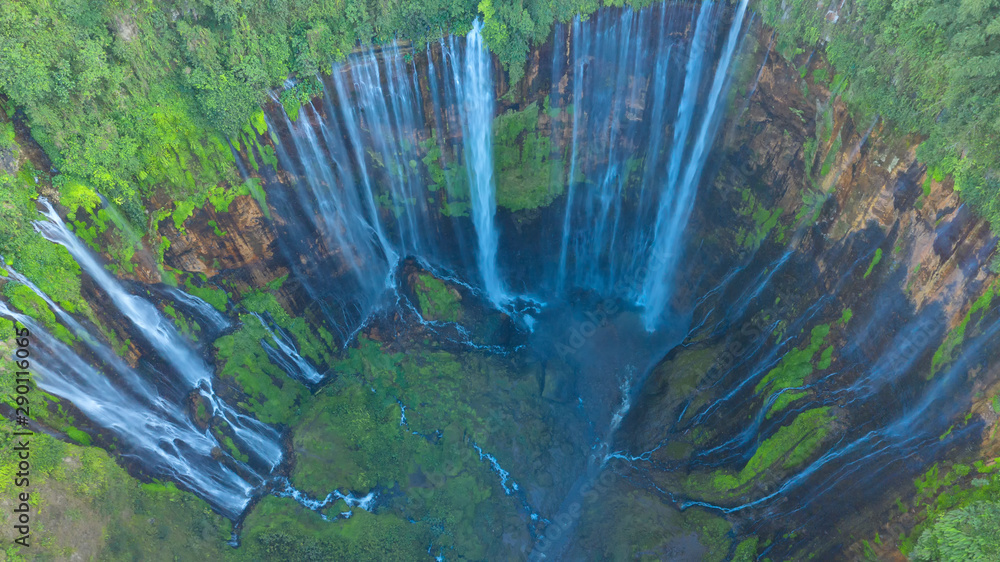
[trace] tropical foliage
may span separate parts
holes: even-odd
[[[850,81],[843,97],[856,114],[867,121],[878,114],[900,133],[917,133],[924,137],[916,152],[936,176],[953,175],[956,189],[961,191],[962,197],[993,223],[995,230],[1000,224],[1000,28],[1000,3],[996,0],[857,0],[836,5],[830,10],[817,9],[817,3],[804,0],[767,0],[763,6],[765,21],[777,29],[777,50],[787,57],[821,47],[838,72]]]

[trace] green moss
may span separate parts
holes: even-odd
[[[784,209],[779,208],[769,211],[764,208],[760,207],[755,210],[752,216],[756,229],[751,233],[747,234],[742,241],[742,245],[746,248],[753,249],[758,247],[776,225]]]
[[[258,204],[262,212],[266,218],[270,219],[271,217],[270,211],[266,201],[266,193],[260,184],[260,180],[257,178],[247,178],[245,185],[246,190]]]
[[[280,290],[288,278],[288,273],[267,283],[266,286],[270,291],[276,291]]]
[[[979,474],[990,474],[994,472],[997,468],[1000,468],[1000,463],[995,462],[991,464],[987,465],[985,461],[981,460],[976,460],[973,464]]]
[[[292,480],[298,488],[323,496],[332,489],[350,489],[363,492],[377,485],[390,488],[399,486],[407,500],[399,505],[399,515],[434,527],[434,544],[467,559],[503,559],[507,556],[487,554],[501,547],[501,536],[485,533],[476,522],[488,519],[521,527],[519,505],[503,493],[491,468],[471,447],[474,441],[496,456],[504,466],[509,465],[507,444],[518,443],[519,450],[543,450],[550,445],[549,432],[541,416],[538,386],[527,380],[515,384],[498,364],[476,355],[462,357],[424,347],[411,348],[404,353],[390,353],[379,344],[364,338],[333,366],[338,379],[320,391],[293,428],[293,444],[297,454]],[[406,405],[406,424],[402,425],[399,401]]]
[[[178,287],[179,283],[177,274],[175,270],[163,267],[162,266],[159,270],[161,277],[162,282],[167,285],[173,287]]]
[[[881,248],[877,248],[869,265],[866,271],[863,276],[866,280],[872,272],[874,268],[881,260],[883,252]]]
[[[317,365],[332,363],[334,349],[332,339],[323,336],[323,331],[321,327],[317,327],[301,317],[293,317],[287,313],[272,294],[261,291],[255,291],[245,297],[241,303],[248,311],[260,313],[267,313],[277,325],[287,330],[294,338],[301,355]]]
[[[14,322],[6,318],[0,318],[0,342],[3,342],[15,336],[15,329]]]
[[[778,396],[766,415],[766,419],[770,419],[775,414],[781,411],[795,401],[808,395],[808,392],[791,392],[786,390]]]
[[[184,223],[193,213],[197,206],[195,202],[186,200],[184,201],[177,201],[175,204],[175,208],[172,214],[173,223],[176,229],[181,232],[184,232]]]
[[[299,407],[309,396],[308,390],[300,383],[288,376],[282,369],[271,363],[265,351],[259,342],[269,336],[256,318],[249,315],[241,315],[242,329],[219,338],[214,342],[217,362],[221,365],[220,376],[233,378],[246,397],[240,404],[265,423],[289,423],[297,416]]]
[[[214,229],[213,230],[214,234],[219,237],[224,237],[227,233],[226,231],[222,231],[214,220],[210,220],[207,224]]]
[[[798,414],[791,424],[784,426],[759,445],[753,456],[736,475],[723,471],[717,471],[710,479],[710,485],[716,493],[728,494],[732,493],[771,469],[780,462],[783,470],[793,469],[810,458],[816,450],[829,431],[828,427],[833,418],[829,407],[820,407]],[[687,484],[697,489],[707,489],[702,483],[704,479],[697,476]]]
[[[432,131],[432,136],[419,144],[425,155],[422,159],[428,180],[428,190],[436,195],[432,200],[439,200],[441,213],[445,216],[455,217],[468,216],[470,192],[468,182],[468,176],[461,161],[450,157],[455,156],[449,152],[442,151],[442,145],[437,135],[437,131]],[[394,203],[383,194],[380,198],[380,205],[391,209],[398,216],[406,210],[402,208],[396,208]]]
[[[459,296],[443,282],[428,273],[420,273],[413,287],[417,295],[422,316],[427,320],[436,320],[452,322],[456,322],[460,319],[462,310]]]
[[[538,102],[533,102],[520,111],[510,111],[494,118],[493,131],[494,168],[497,174],[497,204],[512,211],[537,208],[548,205],[564,191],[565,182],[562,159],[553,157],[553,149],[549,137],[537,133],[539,114]]]
[[[843,312],[841,317],[841,321],[842,325],[846,326],[850,321],[853,317],[853,311],[849,308],[845,308]]]
[[[419,522],[412,524],[392,513],[372,514],[355,508],[350,519],[329,523],[289,498],[266,497],[246,520],[242,548],[227,552],[227,560],[297,560],[306,561],[339,560],[374,561],[391,560],[411,560],[418,553],[425,553],[434,536],[429,524]]]
[[[758,537],[754,536],[741,541],[737,546],[733,558],[733,562],[753,562],[756,560],[757,550],[757,546],[759,541]]]
[[[206,284],[200,287],[194,284],[190,277],[185,282],[185,290],[189,293],[203,300],[211,305],[217,310],[223,313],[227,311],[228,296],[225,290]]]
[[[950,363],[957,348],[961,345],[965,338],[966,332],[971,322],[973,329],[982,318],[981,312],[989,308],[997,291],[997,284],[995,283],[985,290],[983,294],[974,301],[969,310],[958,325],[947,334],[944,340],[932,356],[931,377],[942,367]]]
[[[732,525],[723,518],[711,512],[696,507],[682,511],[677,510],[657,497],[654,491],[639,490],[620,479],[609,480],[605,472],[600,478],[605,484],[599,501],[585,502],[577,528],[573,532],[574,547],[563,558],[595,560],[638,560],[671,559],[666,553],[683,551],[700,561],[719,562],[725,560],[732,549]]]
[[[49,308],[48,304],[29,287],[15,282],[7,282],[2,287],[2,292],[8,299],[11,305],[25,314],[41,322],[49,331],[53,335],[62,341],[71,345],[77,339],[63,326],[57,320],[54,312]]]
[[[804,384],[805,380],[814,370],[814,357],[823,345],[830,331],[830,324],[824,324],[812,328],[808,345],[789,351],[774,368],[769,371],[755,387],[755,392],[759,393],[765,390],[776,392],[784,389],[800,387]],[[783,408],[799,396],[792,395],[787,396],[783,395],[775,403],[769,413],[769,417]],[[828,369],[832,360],[832,347],[828,347],[823,353],[815,366],[821,369]]]
[[[821,167],[820,176],[822,177],[827,175],[835,161],[841,147],[842,142],[842,138],[839,133],[830,149]]]
[[[833,346],[829,346],[825,349],[824,349],[821,355],[820,360],[816,365],[817,369],[824,370],[829,368],[832,362]]]
[[[241,452],[239,448],[236,446],[231,437],[227,436],[222,436],[221,442],[229,453],[235,458],[245,463],[249,461],[249,456]]]
[[[358,383],[341,385],[339,389],[320,392],[295,429],[294,442],[296,450],[309,452],[297,461],[292,477],[295,483],[314,494],[321,495],[332,489],[338,488],[365,491],[381,484],[389,488],[404,477],[405,462],[402,454],[407,445],[402,442],[405,437],[400,421],[400,407],[389,395],[372,392]]]
[[[168,305],[164,307],[164,313],[172,319],[179,332],[186,337],[194,341],[198,341],[198,334],[201,330],[201,326],[195,321],[189,319],[171,306]]]
[[[70,427],[66,429],[66,433],[68,437],[81,444],[86,446],[91,444],[91,439],[89,435],[82,431],[74,427]]]
[[[250,314],[240,314],[240,329],[215,340],[216,358],[222,376],[231,377],[245,394],[245,400],[239,404],[253,413],[264,422],[290,424],[296,420],[309,396],[308,389],[271,362],[260,341],[269,341],[270,336],[257,318]],[[333,360],[332,349],[333,341],[325,330],[313,328],[306,319],[289,315],[271,294],[258,291],[247,295],[240,304],[248,311],[267,315],[278,325],[292,335],[301,355],[318,367],[331,364]],[[217,309],[225,310],[224,291],[215,289],[208,293],[194,293],[213,303]]]
[[[829,407],[822,407],[807,411],[796,417],[792,424],[782,427],[771,437],[761,444],[754,456],[743,471],[752,470],[755,475],[773,464],[779,459],[784,457],[783,469],[789,469],[798,466],[811,456],[828,431],[828,425],[833,418],[829,411]]]
[[[746,249],[752,250],[758,247],[767,237],[777,224],[783,212],[782,208],[769,209],[765,207],[763,203],[759,202],[750,187],[736,187],[742,196],[736,209],[739,214],[752,220],[750,227],[737,229],[736,238],[736,243]]]
[[[32,526],[32,545],[26,549],[8,551],[8,559],[17,560],[17,556],[27,556],[31,560],[63,559],[77,556],[83,559],[106,560],[110,562],[165,559],[165,552],[172,558],[178,544],[183,544],[186,554],[199,559],[220,560],[224,554],[231,524],[211,510],[205,502],[169,484],[142,484],[130,476],[101,449],[63,443],[43,433],[37,433],[32,437],[31,496],[30,503],[40,524]],[[12,494],[14,466],[13,436],[5,425],[0,430],[0,492]]]
[[[803,159],[805,163],[807,172],[811,172],[815,158],[818,142],[816,138],[811,137],[805,141],[803,148]]]

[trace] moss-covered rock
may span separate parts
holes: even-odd
[[[456,290],[448,287],[444,282],[425,272],[415,274],[411,279],[412,286],[417,296],[421,314],[425,320],[456,322],[462,318],[461,296]]]
[[[494,118],[493,131],[494,165],[497,176],[496,196],[498,205],[513,211],[532,209],[548,205],[564,191],[566,181],[562,159],[553,150],[550,138],[539,133],[539,108],[536,101],[519,111],[511,111]]]
[[[697,474],[690,476],[685,486],[697,493],[707,494],[713,497],[724,497],[736,492],[751,481],[770,472],[786,471],[795,468],[810,458],[823,441],[829,431],[829,425],[834,419],[828,407],[819,407],[799,414],[790,424],[779,428],[774,434],[761,443],[745,466],[737,473],[733,474],[722,469],[712,474]]]
[[[282,560],[310,561],[349,560],[363,561],[410,560],[425,552],[432,539],[432,531],[426,523],[411,523],[392,513],[373,514],[356,509],[350,518],[328,522],[291,499],[268,497],[263,500],[245,522],[242,547],[229,553],[226,559],[239,561]]]

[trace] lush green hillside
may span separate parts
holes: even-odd
[[[420,41],[449,32],[463,32],[476,16],[486,18],[486,38],[516,79],[520,74],[530,40],[545,39],[555,19],[567,20],[578,11],[592,12],[599,4],[580,0],[514,2],[492,1],[409,1],[379,2],[360,0],[332,1],[279,0],[178,2],[69,0],[52,2],[28,0],[11,2],[0,17],[0,85],[9,112],[19,108],[26,113],[35,139],[39,141],[66,182],[71,177],[86,178],[98,191],[121,206],[137,226],[145,225],[141,201],[162,186],[178,199],[232,178],[227,137],[233,139],[265,100],[267,91],[294,75],[304,80],[330,70],[330,62],[343,59],[359,42],[402,40]]]
[[[529,43],[547,38],[553,21],[567,21],[577,12],[590,13],[600,5],[595,0],[463,1],[321,1],[287,0],[165,2],[73,0],[65,1],[18,0],[0,15],[0,87],[8,114],[22,109],[33,134],[53,163],[57,187],[81,179],[120,207],[140,230],[149,224],[142,203],[159,188],[175,199],[205,200],[205,192],[222,183],[236,183],[226,138],[236,141],[241,129],[249,126],[267,92],[292,75],[304,80],[297,90],[284,93],[286,103],[314,92],[309,79],[345,57],[358,42],[400,40],[422,41],[449,32],[463,32],[475,17],[485,18],[484,38],[517,81],[522,74]],[[829,59],[851,83],[844,94],[858,113],[883,116],[902,132],[919,132],[928,138],[920,147],[920,156],[940,174],[953,174],[964,196],[990,219],[1000,214],[997,198],[1000,153],[1000,2],[985,0],[895,2],[876,0],[847,2],[828,13],[807,1],[781,2],[767,0],[760,5],[767,23],[778,28],[778,50],[787,57],[810,48],[824,48]],[[9,235],[0,239],[0,252],[11,254]],[[7,130],[0,143],[11,143]]]
[[[597,0],[443,0],[376,2],[372,0],[164,0],[11,0],[0,11],[0,127],[0,254],[71,312],[98,322],[81,294],[80,269],[63,247],[44,241],[29,225],[36,217],[36,199],[50,186],[59,192],[77,234],[90,244],[111,228],[114,242],[99,248],[122,272],[131,273],[133,255],[144,245],[161,257],[170,242],[157,233],[159,221],[170,218],[179,232],[195,207],[209,204],[224,210],[238,193],[263,197],[257,185],[241,183],[229,143],[246,147],[267,130],[260,104],[291,75],[299,82],[280,97],[290,112],[320,88],[314,79],[361,42],[421,41],[466,30],[477,16],[485,21],[483,36],[516,83],[523,74],[529,46],[548,37],[553,24],[599,8]],[[765,0],[752,5],[776,31],[776,50],[809,72],[808,53],[822,51],[840,76],[844,98],[862,123],[880,116],[901,134],[921,141],[917,153],[938,179],[951,175],[965,200],[1000,230],[1000,0],[850,0],[828,12],[807,0]],[[90,551],[116,559],[136,559],[136,553],[163,552],[164,545],[187,541],[200,557],[219,557],[230,525],[189,494],[156,484],[140,485],[68,420],[53,413],[41,420],[84,446],[42,438],[53,454],[38,466],[50,499],[43,508],[67,502],[50,531],[83,532],[110,528],[108,536],[89,536]],[[424,441],[402,431],[395,402],[343,403],[347,392],[367,396],[366,383],[403,372],[427,376],[420,393],[475,395],[439,373],[460,372],[451,356],[427,353],[417,362],[371,368],[389,357],[370,344],[350,358],[357,379],[340,394],[324,393],[307,407],[308,392],[296,383],[276,388],[260,342],[262,332],[254,323],[215,342],[221,373],[266,398],[247,407],[262,420],[303,429],[295,438],[316,447],[326,436],[309,434],[312,427],[335,428],[346,436],[355,425],[385,438],[357,452],[370,468],[394,466],[381,459],[394,455],[431,459]],[[445,539],[474,552],[488,552],[469,516],[451,521],[469,501],[493,483],[481,460],[470,456],[443,476],[428,470],[429,480],[455,478],[464,487],[443,490],[416,480],[403,486],[421,501],[409,506],[415,513],[456,526],[445,535],[429,524],[411,525],[401,516],[379,521],[361,512],[342,527],[320,527],[314,516],[288,500],[268,497],[250,514],[244,529],[245,549],[225,554],[257,560],[294,547],[302,559],[342,556],[378,559],[387,536],[408,552]],[[915,543],[915,556],[930,558],[979,552],[979,530],[994,528],[998,516],[993,486],[946,505],[923,524],[930,531]],[[420,279],[418,301],[426,318],[455,319],[464,313],[439,279]],[[52,312],[22,285],[4,284],[4,299],[60,332]],[[248,299],[241,304],[250,311],[267,311],[301,340],[314,342],[317,356],[327,350],[272,302]],[[442,414],[426,427],[451,427],[452,434],[475,432]],[[498,521],[510,515],[483,497],[474,503]],[[315,461],[298,464],[300,474],[331,472],[328,465]],[[421,470],[397,475],[370,474],[389,485]],[[14,121],[25,124],[42,151],[30,144],[25,128],[15,137]],[[533,394],[512,385],[520,409]],[[345,461],[333,470],[343,480],[353,473]],[[98,193],[107,198],[122,215],[103,210]],[[10,337],[10,321],[0,320],[0,340]],[[196,276],[178,279],[164,271],[166,282],[190,283]],[[54,557],[69,544],[44,545]],[[535,119],[539,107],[531,104],[521,111]],[[465,369],[486,381],[487,368]],[[269,147],[257,146],[262,158],[275,158]],[[320,494],[338,483],[332,482],[311,491]],[[464,442],[449,433],[448,447]],[[520,198],[507,207],[529,208]],[[113,329],[104,333],[118,348]]]
[[[823,49],[829,61],[850,81],[843,96],[859,117],[880,116],[901,133],[918,133],[925,138],[918,148],[918,157],[931,167],[934,177],[954,175],[956,190],[997,228],[1000,223],[1000,28],[1000,2],[993,0],[854,0],[830,3],[830,12],[809,0],[765,1],[762,6],[765,21],[776,28],[776,49],[787,58],[814,49]]]

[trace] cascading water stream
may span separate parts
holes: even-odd
[[[192,310],[199,316],[209,322],[216,331],[222,331],[229,327],[232,323],[228,319],[213,306],[202,299],[174,287],[169,287],[165,290],[175,301]]]
[[[66,226],[51,204],[46,199],[39,199],[45,209],[43,215],[49,220],[34,222],[35,229],[49,241],[64,246],[79,264],[108,295],[118,310],[135,325],[161,355],[170,362],[189,388],[194,388],[204,381],[210,380],[211,375],[203,361],[194,354],[176,331],[151,303],[127,292],[98,262],[96,258]]]
[[[494,170],[495,99],[492,63],[477,20],[463,41],[451,36],[426,50],[427,66],[419,71],[397,44],[359,50],[337,66],[323,84],[324,100],[303,106],[296,121],[279,116],[292,141],[277,151],[281,166],[295,175],[301,206],[356,282],[344,281],[336,299],[357,309],[340,329],[349,334],[374,308],[391,281],[399,256],[413,256],[467,279],[477,278],[490,303],[501,309],[512,300],[511,281],[543,299],[582,289],[643,304],[647,329],[656,329],[671,294],[669,278],[677,263],[700,176],[724,108],[729,69],[740,42],[747,2],[740,2],[724,40],[716,41],[718,23],[726,11],[710,1],[693,8],[659,6],[636,11],[601,10],[590,19],[557,29],[557,36],[568,36],[571,52],[553,48],[553,70],[566,68],[569,86],[552,87],[550,110],[550,156],[565,167],[554,177],[565,186],[561,222],[544,223],[536,234],[557,243],[537,255],[538,269],[515,271],[503,264],[519,259],[519,235],[498,229],[497,190],[520,186],[498,186],[498,170]],[[475,238],[475,244],[464,245],[466,233]]]
[[[560,27],[555,34],[571,44],[571,52],[553,48],[552,72],[566,69],[567,88],[552,82],[549,122],[552,159],[567,158],[557,176],[567,179],[552,207],[556,218],[527,235],[552,240],[537,271],[512,281],[519,236],[497,203],[499,169],[494,169],[494,123],[496,107],[493,67],[478,20],[465,38],[448,38],[427,47],[427,73],[408,64],[406,48],[396,44],[354,52],[322,82],[324,97],[302,106],[294,120],[280,108],[268,108],[268,124],[287,190],[268,199],[282,220],[274,228],[285,236],[289,262],[310,297],[338,311],[329,315],[345,344],[393,291],[401,258],[415,256],[429,270],[473,282],[496,308],[506,309],[524,287],[545,296],[564,297],[577,288],[646,305],[646,329],[655,330],[671,294],[662,286],[677,264],[647,262],[647,255],[679,254],[683,232],[724,103],[725,85],[748,1],[742,0],[720,54],[715,35],[722,10],[709,1],[698,6],[598,12],[593,18]],[[65,246],[90,277],[179,378],[170,390],[175,396],[197,392],[254,457],[254,466],[276,466],[283,458],[275,430],[238,412],[213,392],[211,368],[151,302],[127,291],[68,228],[44,200],[46,219],[34,226],[46,239]],[[200,432],[176,401],[167,400],[111,352],[91,339],[90,349],[122,379],[134,378],[130,397],[109,396],[176,427],[164,433],[197,444],[190,461],[181,450],[156,469],[191,488],[228,514],[241,512],[254,486],[205,454],[220,447],[210,432]],[[607,412],[596,415],[595,471],[609,458],[608,449],[647,371],[643,356],[623,377],[611,377]],[[298,353],[293,338],[258,315],[267,335],[260,341],[269,359],[302,382],[321,383],[324,375]],[[102,387],[90,382],[61,390],[99,426],[126,427],[121,420],[102,417],[103,402],[88,403],[88,395]],[[180,290],[166,289],[167,294],[221,331],[230,322],[207,303]],[[520,492],[502,448],[475,449],[498,475],[505,493]],[[421,318],[416,308],[406,312],[428,327],[460,335],[463,345],[490,352],[512,352],[506,347],[474,344],[468,328]],[[308,506],[320,506],[289,487],[281,491]],[[252,480],[267,478],[246,466],[239,467]],[[72,372],[84,373],[86,361],[78,357]],[[195,463],[206,481],[187,474]],[[140,432],[137,451],[152,442]],[[718,57],[713,81],[705,77]],[[562,145],[571,127],[572,147]],[[76,322],[57,310],[64,324]],[[695,103],[707,91],[708,105]]]
[[[336,489],[321,500],[313,499],[294,487],[285,477],[278,477],[275,482],[281,487],[274,492],[275,496],[292,498],[308,509],[318,512],[342,499],[349,508],[357,508],[367,511],[373,511],[377,495],[373,490],[364,496],[358,497],[351,493],[345,494]],[[342,512],[332,519],[348,518],[352,515],[351,511]],[[332,520],[326,515],[321,513],[321,517],[326,521]]]
[[[686,165],[683,177],[677,185],[687,134],[687,127],[693,114],[695,90],[690,90],[686,81],[684,99],[677,113],[685,127],[676,129],[667,182],[667,193],[676,195],[662,200],[657,218],[653,245],[649,260],[648,271],[639,302],[645,306],[643,317],[647,330],[652,331],[657,328],[672,293],[672,281],[666,277],[672,274],[679,259],[682,235],[687,225],[706,158],[721,116],[719,109],[726,106],[722,96],[725,85],[729,83],[729,67],[733,57],[749,0],[741,0],[733,20],[705,105],[705,111],[696,141],[685,161]],[[701,70],[701,57],[690,56],[687,73],[697,75]],[[704,40],[701,30],[704,23],[700,15],[693,48],[698,51],[699,40]],[[710,1],[702,4],[702,15],[713,6]]]
[[[334,65],[329,81],[323,81],[324,99],[302,107],[295,122],[285,113],[267,120],[272,130],[286,130],[291,142],[275,147],[281,167],[293,175],[299,205],[321,235],[334,263],[328,275],[339,278],[332,296],[343,313],[338,315],[338,331],[351,334],[379,305],[381,295],[394,289],[394,271],[403,256],[417,256],[439,267],[464,270],[464,227],[457,220],[471,211],[474,232],[479,243],[471,261],[478,265],[487,295],[496,304],[509,301],[496,268],[498,237],[492,218],[496,210],[492,165],[492,84],[490,56],[481,40],[478,23],[461,45],[453,41],[441,41],[442,74],[446,88],[438,89],[438,75],[423,75],[432,92],[432,103],[424,103],[420,93],[421,75],[405,63],[406,56],[396,44],[364,49],[348,57],[347,63]],[[427,186],[420,166],[443,166],[449,169],[439,181],[446,185]],[[425,157],[429,122],[437,125],[430,134],[436,137],[441,159],[433,162]],[[460,127],[465,167],[455,161],[449,139],[456,136]],[[466,194],[455,184],[457,170],[464,168],[470,188]],[[444,209],[433,208],[431,203],[442,203]]]
[[[15,311],[0,300],[0,314],[18,322],[28,328],[37,345],[33,351],[33,366],[39,388],[69,401],[95,424],[112,432],[124,445],[122,454],[138,459],[155,474],[178,482],[202,497],[221,512],[230,517],[237,517],[249,503],[253,489],[263,481],[249,466],[227,457],[232,466],[239,466],[244,475],[256,477],[257,481],[253,483],[213,457],[221,448],[217,440],[194,425],[183,410],[156,392],[142,377],[114,355],[113,351],[93,340],[75,321],[69,324],[121,381],[113,381],[103,372],[82,358],[71,348],[51,335],[31,318]],[[69,316],[56,306],[56,313],[64,319]]]
[[[252,313],[259,321],[277,347],[276,349],[262,339],[261,343],[270,359],[280,366],[287,373],[296,375],[305,382],[311,384],[319,383],[324,376],[311,364],[300,355],[290,337],[279,326],[273,331],[262,316],[256,313]]]
[[[481,34],[482,23],[477,19],[466,37],[465,58],[462,79],[456,86],[461,92],[462,101],[461,108],[463,137],[465,142],[465,161],[470,184],[472,213],[478,242],[478,264],[486,292],[491,302],[498,307],[503,307],[510,299],[499,276],[497,268],[497,256],[499,237],[495,227],[496,202],[492,142],[493,102],[492,71],[490,55],[483,42]]]
[[[559,227],[545,229],[558,241],[557,258],[541,280],[528,280],[565,296],[575,288],[632,301],[644,307],[647,330],[656,330],[670,296],[664,282],[676,270],[683,243],[683,235],[708,153],[725,106],[729,69],[739,46],[747,2],[742,2],[734,14],[724,42],[715,40],[724,9],[710,1],[688,9],[660,7],[617,13],[599,11],[586,21],[575,20],[570,27],[569,82],[552,91],[553,139],[570,136],[565,146],[567,177],[565,202]],[[553,68],[559,68],[562,50],[553,49]],[[714,74],[705,76],[714,65]]]
[[[128,292],[99,264],[94,256],[66,226],[49,202],[43,198],[41,202],[45,208],[43,214],[49,220],[35,222],[34,226],[47,240],[64,246],[81,266],[107,294],[121,314],[131,322],[164,360],[168,362],[183,380],[176,388],[180,391],[198,390],[213,402],[216,410],[230,425],[235,435],[256,455],[273,468],[279,464],[283,456],[276,431],[258,421],[238,413],[216,396],[211,384],[212,372],[201,358],[197,356],[167,319],[149,302]]]

